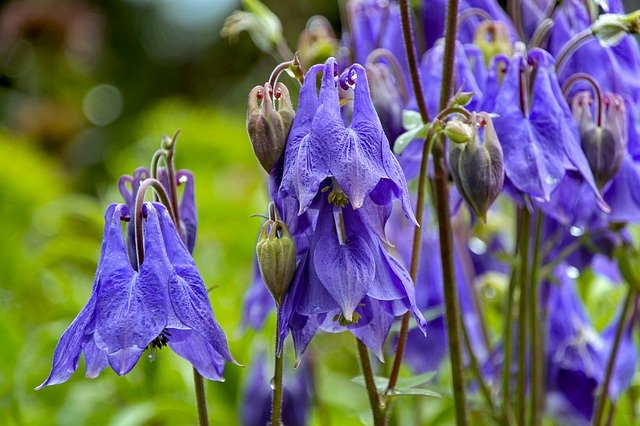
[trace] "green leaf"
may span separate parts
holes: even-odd
[[[430,380],[436,375],[436,372],[432,371],[415,376],[406,378],[402,378],[398,380],[397,385],[393,393],[394,396],[413,395],[419,395],[440,398],[442,398],[441,394],[432,390],[417,386],[423,385]],[[388,385],[388,378],[379,376],[374,376],[374,380],[378,393],[381,394],[385,393]],[[360,375],[353,378],[352,382],[366,388],[364,376]]]
[[[402,123],[405,130],[410,130],[423,125],[422,117],[419,112],[410,110],[403,110],[402,115]]]
[[[412,140],[426,137],[430,124],[426,123],[414,128],[400,135],[396,140],[394,146],[394,154],[400,155]]]

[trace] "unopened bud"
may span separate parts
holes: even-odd
[[[636,11],[627,15],[611,14],[609,13],[600,15],[596,21],[590,26],[592,34],[599,40],[602,45],[609,47],[619,44],[626,34],[640,34],[640,11]]]
[[[451,144],[449,158],[451,173],[457,188],[467,203],[479,218],[486,221],[486,212],[502,190],[504,179],[504,173],[503,152],[489,114],[482,112],[472,114],[470,119],[473,135],[466,144]],[[484,128],[484,143],[480,143],[479,128]]]
[[[620,272],[625,281],[633,288],[637,291],[640,291],[640,252],[631,243],[624,243],[615,249],[614,254]]]
[[[252,89],[249,95],[247,113],[247,130],[256,156],[263,168],[269,173],[284,152],[286,141],[294,115],[294,111],[292,107],[288,90],[282,83],[277,83],[274,91],[268,82],[263,86],[257,86]]]
[[[317,15],[310,18],[307,23],[305,30],[300,35],[298,41],[298,49],[301,64],[304,69],[309,69],[312,65],[325,62],[328,58],[336,55],[339,46],[332,27],[329,21],[323,16]]]
[[[592,97],[589,92],[579,92],[573,97],[572,106],[573,114],[579,126],[582,148],[588,161],[598,187],[602,188],[612,179],[616,176],[621,169],[627,146],[626,116],[623,98],[611,93],[605,93],[602,98],[601,103],[603,109],[602,122],[594,122],[591,112]]]
[[[296,267],[296,245],[284,222],[277,220],[275,221],[269,220],[262,227],[256,247],[257,259],[262,277],[269,291],[273,297],[277,305],[280,305],[284,296],[288,290],[295,273]]]
[[[490,64],[492,58],[498,54],[503,54],[510,57],[513,53],[513,49],[508,28],[502,21],[493,21],[485,20],[478,25],[474,39],[474,44],[481,50],[486,64]]]
[[[460,120],[455,119],[447,122],[444,129],[444,134],[453,142],[459,144],[463,144],[468,143],[472,139],[476,133],[473,125],[468,124]]]

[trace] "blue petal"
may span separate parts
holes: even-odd
[[[175,353],[184,358],[191,363],[202,376],[210,380],[219,381],[224,381],[222,376],[224,367],[225,360],[218,351],[218,349],[210,344],[200,333],[192,330],[168,329],[171,334],[168,344]]]
[[[186,170],[179,170],[176,175],[177,182],[182,182],[183,178],[186,178],[179,207],[180,220],[183,234],[185,235],[186,245],[191,254],[194,250],[196,238],[198,221],[195,200],[194,177],[190,171]]]
[[[91,337],[87,332],[90,325],[94,317],[96,302],[96,288],[98,284],[98,277],[104,265],[105,258],[105,254],[110,246],[109,242],[110,230],[115,217],[115,219],[120,227],[120,209],[116,209],[117,204],[111,204],[107,209],[105,213],[105,222],[101,252],[97,269],[96,277],[94,281],[92,293],[87,303],[62,335],[57,345],[54,353],[52,369],[48,378],[40,385],[35,389],[38,390],[49,385],[53,385],[65,382],[73,373],[77,369],[80,353]]]
[[[118,375],[123,375],[131,370],[148,344],[157,337],[165,326],[167,317],[166,283],[171,271],[163,246],[157,211],[147,202],[147,220],[143,226],[145,257],[138,274],[134,272],[129,265],[119,220],[118,207],[109,227],[108,245],[104,253],[105,265],[98,277],[96,316],[96,325],[94,336],[97,347],[107,352],[110,365]]]
[[[325,288],[341,308],[346,319],[351,321],[353,312],[367,292],[375,275],[375,263],[372,252],[363,238],[355,234],[349,235],[344,245],[340,245],[335,232],[327,232],[321,236],[313,256],[314,264],[317,275]]]
[[[160,204],[154,203],[154,207],[158,210],[164,243],[171,266],[175,272],[168,282],[168,291],[170,302],[176,317],[182,324],[195,331],[224,359],[231,362],[235,362],[229,351],[227,342],[223,331],[215,319],[204,283],[190,254],[178,235],[168,211]],[[173,324],[168,325],[173,328]]]

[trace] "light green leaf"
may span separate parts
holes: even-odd
[[[424,124],[421,116],[419,112],[411,110],[404,110],[402,113],[402,120],[403,126],[405,130],[410,130],[417,127],[421,126]]]

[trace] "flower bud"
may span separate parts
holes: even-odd
[[[444,129],[444,133],[451,141],[455,143],[460,144],[468,143],[474,136],[474,128],[470,125],[460,120],[455,119],[447,122]]]
[[[640,291],[640,252],[631,243],[624,243],[615,249],[614,254],[620,272],[625,281],[633,288],[637,291]]]
[[[295,114],[290,99],[288,89],[281,83],[276,84],[276,89],[272,91],[271,84],[266,82],[264,86],[257,86],[252,89],[249,95],[247,113],[247,130],[256,156],[264,170],[269,173],[284,152],[287,137]]]
[[[256,247],[257,258],[260,271],[267,288],[273,297],[277,305],[280,305],[284,296],[288,290],[295,273],[296,267],[296,248],[295,243],[284,222],[277,220],[275,221],[269,220],[262,227],[261,232]]]
[[[627,15],[623,15],[607,13],[600,15],[596,21],[590,27],[593,34],[600,42],[603,46],[610,47],[615,46],[620,43],[623,38],[628,34],[640,34],[640,11],[636,11]]]
[[[469,125],[472,130],[472,137],[464,144],[451,144],[449,158],[451,173],[457,188],[467,203],[479,218],[486,221],[486,212],[501,191],[504,183],[504,173],[503,152],[489,114],[482,112],[472,114]],[[484,143],[480,144],[479,129],[484,127]]]
[[[502,22],[485,20],[478,25],[474,39],[474,44],[481,50],[486,64],[490,64],[492,58],[498,54],[503,54],[510,57],[513,51],[510,35],[507,26]]]
[[[323,63],[330,57],[335,56],[338,49],[338,44],[332,27],[329,21],[323,16],[317,15],[310,18],[307,22],[306,28],[300,35],[298,41],[298,51],[301,64],[304,69],[309,69],[313,64]]]
[[[592,100],[589,92],[580,92],[574,96],[572,103],[573,115],[579,126],[582,148],[588,161],[598,187],[602,188],[613,178],[617,175],[621,168],[627,145],[626,116],[623,98],[618,95],[608,93],[604,94],[601,101],[602,119],[594,123],[591,111]]]

